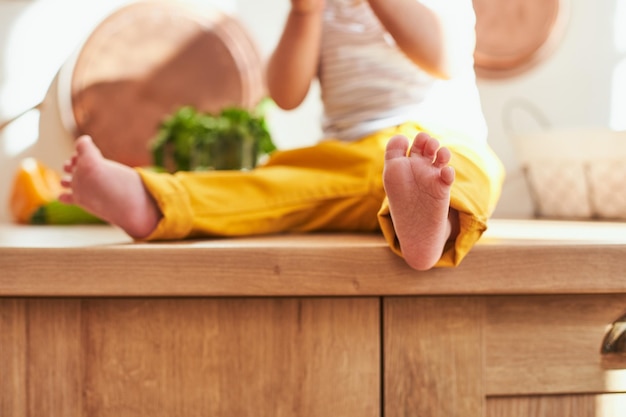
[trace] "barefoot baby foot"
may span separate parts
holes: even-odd
[[[449,219],[450,189],[454,179],[454,170],[448,164],[452,155],[447,148],[440,148],[439,142],[425,133],[420,133],[415,137],[409,152],[409,142],[406,137],[396,136],[389,140],[386,150],[383,182],[389,201],[391,216],[404,258],[411,267],[418,270],[429,270],[441,257],[445,243],[451,234],[453,226]]]
[[[62,184],[66,189],[59,199],[65,203],[78,205],[98,217],[123,229],[127,234],[136,239],[147,237],[156,227],[161,216],[160,212],[155,202],[145,188],[138,173],[133,169],[125,165],[104,158],[100,151],[88,136],[82,136],[75,141],[75,154],[64,164],[64,170],[67,175],[62,179]]]

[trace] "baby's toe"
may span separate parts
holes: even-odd
[[[450,161],[451,157],[451,153],[449,149],[445,147],[440,147],[436,152],[436,156],[433,163],[436,167],[443,167],[447,165]]]

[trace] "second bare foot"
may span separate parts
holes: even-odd
[[[440,148],[439,142],[425,133],[419,133],[415,138],[409,150],[409,142],[406,137],[398,136],[391,138],[387,146],[383,179],[390,206],[390,213],[403,256],[410,266],[418,270],[426,270],[432,268],[440,258],[445,244],[451,234],[455,232],[457,218],[455,212],[450,213],[450,189],[455,177],[454,170],[448,164],[451,157],[450,151],[444,147]]]

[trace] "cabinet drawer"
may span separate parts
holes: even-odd
[[[614,295],[586,295],[491,297],[485,299],[484,345],[485,363],[485,395],[492,396],[573,393],[599,393],[626,392],[626,354],[601,354],[601,347],[606,334],[611,325],[626,312],[626,294]]]

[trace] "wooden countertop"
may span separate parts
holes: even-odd
[[[550,294],[617,293],[626,292],[626,223],[610,222],[567,222],[532,220],[506,220],[494,219],[482,239],[459,267],[435,269],[427,272],[414,271],[388,249],[381,235],[334,234],[283,235],[232,239],[213,239],[149,243],[134,243],[118,229],[108,226],[23,226],[0,223],[0,296],[87,297],[130,296],[134,297],[189,296],[340,296],[498,294]]]

